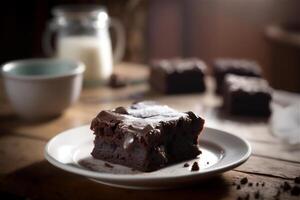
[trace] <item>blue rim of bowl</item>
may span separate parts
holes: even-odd
[[[60,78],[66,77],[70,77],[75,75],[82,74],[85,70],[85,66],[82,62],[74,60],[69,59],[51,58],[35,58],[31,59],[28,59],[16,60],[5,63],[1,66],[1,73],[4,79],[5,78],[10,78],[22,80],[42,80]],[[36,62],[50,62],[53,61],[57,61],[55,62],[63,61],[68,62],[74,64],[74,70],[71,71],[67,73],[54,75],[20,75],[12,74],[8,72],[9,68],[18,65],[22,64],[26,64]]]

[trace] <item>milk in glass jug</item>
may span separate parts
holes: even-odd
[[[82,61],[86,66],[86,70],[84,76],[85,82],[104,82],[108,80],[113,70],[113,64],[119,62],[123,57],[125,45],[125,35],[123,27],[119,21],[109,18],[105,8],[100,6],[90,5],[68,5],[64,6],[55,7],[52,11],[54,17],[49,23],[44,35],[43,42],[44,51],[49,55],[55,56],[59,58],[67,58]],[[115,29],[117,42],[113,53],[112,50],[111,39],[109,33],[109,27]],[[55,43],[56,49],[55,52],[51,46],[51,37],[54,32],[55,34]]]

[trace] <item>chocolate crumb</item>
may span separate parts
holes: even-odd
[[[263,182],[262,185],[263,188],[265,186],[265,182]]]
[[[283,185],[283,190],[286,191],[290,190],[291,188],[291,187],[289,183],[285,181]]]
[[[121,106],[119,107],[118,107],[113,111],[120,114],[128,114],[127,110],[125,110],[127,109]]]
[[[259,186],[259,183],[256,183],[256,186]]]
[[[260,195],[259,191],[257,191],[256,193],[255,191],[254,198],[257,199],[258,199]]]
[[[104,166],[110,168],[112,168],[115,167],[107,163],[104,163]]]
[[[192,166],[191,171],[199,171],[199,167],[197,162],[194,162]]]
[[[208,165],[209,163],[210,162],[205,163]]]
[[[252,187],[253,185],[252,181],[251,183],[250,181],[248,184],[249,187]]]
[[[237,185],[236,189],[239,190],[241,189],[241,186],[239,185]]]
[[[242,185],[247,184],[248,180],[247,177],[243,177],[245,178],[242,178],[240,182]]]
[[[291,195],[295,196],[299,196],[300,194],[300,187],[296,186],[294,186],[291,191]]]
[[[300,176],[296,177],[295,177],[294,181],[296,184],[300,184]]]
[[[189,167],[189,165],[190,164],[186,163],[182,166],[185,167]]]

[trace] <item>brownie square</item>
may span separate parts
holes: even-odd
[[[270,116],[271,112],[270,107],[270,103],[272,98],[271,95],[271,89],[266,80],[262,79],[263,78],[241,76],[229,74],[225,78],[223,98],[224,99],[224,103],[223,107],[227,113],[237,115],[257,116],[266,117]]]
[[[153,102],[141,102],[131,105],[129,108],[119,107],[112,111],[108,110],[101,111],[93,120],[91,124],[91,130],[95,133],[94,148],[91,154],[94,158],[104,160],[110,162],[127,166],[142,171],[151,171],[162,168],[167,165],[185,160],[194,158],[200,153],[197,141],[199,135],[203,128],[204,120],[192,112],[179,112],[165,105],[159,105]]]
[[[204,62],[198,59],[194,58],[188,59],[180,59],[158,60],[154,61],[151,66],[150,72],[150,76],[149,81],[152,88],[162,93],[169,94],[189,93],[204,92],[206,88],[204,80],[205,73],[207,68]]]
[[[215,60],[213,66],[213,70],[216,81],[216,91],[217,95],[222,93],[224,78],[227,74],[233,74],[243,76],[257,77],[261,77],[261,68],[256,62],[249,60],[241,59],[237,59],[221,58]]]

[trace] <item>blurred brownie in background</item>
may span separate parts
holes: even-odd
[[[272,90],[269,85],[267,81],[261,78],[255,77],[249,77],[241,76],[230,74],[225,76],[223,92],[223,96],[224,102],[223,107],[225,111],[229,114],[237,115],[254,116],[266,117],[270,116],[271,112],[270,107],[270,103],[272,98],[271,93]]]
[[[261,68],[256,62],[249,60],[242,59],[238,59],[220,58],[221,59],[216,59],[214,63],[213,64],[213,70],[216,81],[216,91],[217,95],[222,93],[223,84],[226,74],[234,74],[242,76],[261,77],[262,73],[261,72]]]
[[[158,60],[154,61],[151,65],[149,83],[150,81],[151,88],[165,94],[171,94],[204,92],[206,88],[205,85],[204,78],[206,70],[206,64],[202,61],[198,59],[194,58],[190,58],[188,59],[180,59]]]

